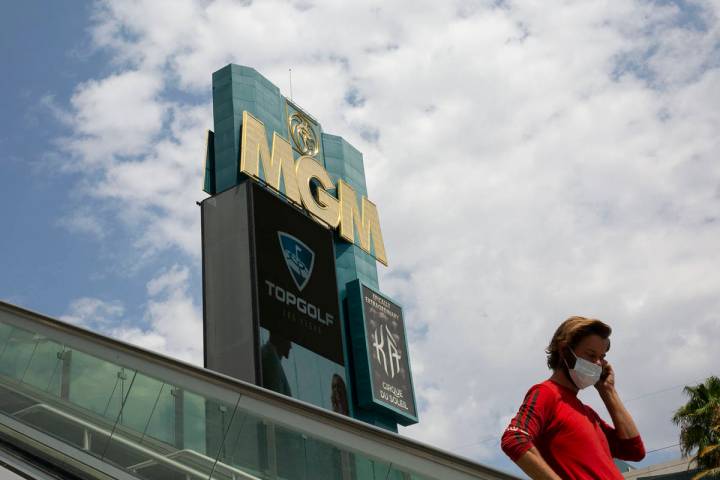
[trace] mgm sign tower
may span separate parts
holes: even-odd
[[[202,202],[205,367],[390,430],[418,422],[402,310],[400,306],[379,291],[376,261],[388,265],[377,208],[367,197],[362,154],[341,137],[327,134],[313,117],[281,94],[278,88],[252,68],[230,64],[213,74],[214,132],[209,132],[205,174],[205,191],[212,196]]]

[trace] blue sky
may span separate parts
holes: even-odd
[[[64,315],[73,299],[89,297],[114,301],[123,299],[124,318],[142,326],[148,271],[171,263],[178,253],[170,251],[141,262],[132,245],[132,233],[118,225],[112,217],[104,222],[101,237],[80,227],[68,225],[77,210],[102,210],[103,205],[79,192],[85,182],[93,182],[93,177],[63,166],[60,144],[69,131],[60,113],[78,86],[87,80],[109,74],[115,70],[109,55],[92,44],[89,32],[93,7],[92,2],[79,1],[68,4],[29,2],[14,5],[2,18],[2,60],[8,71],[0,80],[4,95],[0,143],[5,151],[1,180],[4,200],[0,211],[8,223],[2,241],[4,275],[0,276],[0,289],[5,300],[56,317]],[[194,300],[200,303],[200,277],[194,272]],[[205,196],[198,191],[198,200]]]
[[[8,223],[2,242],[6,273],[1,279],[4,296],[21,304],[56,315],[63,314],[69,295],[80,295],[90,287],[89,278],[94,256],[87,255],[89,249],[96,250],[97,246],[86,238],[80,238],[59,227],[58,220],[66,215],[72,204],[71,194],[76,178],[71,175],[49,171],[43,167],[47,157],[56,150],[54,142],[64,131],[62,126],[43,105],[42,99],[50,97],[67,99],[78,83],[97,73],[103,57],[92,53],[88,47],[87,28],[89,3],[76,1],[73,9],[43,2],[28,2],[7,8],[2,20],[2,62],[5,67],[1,81],[3,90],[2,139],[4,154],[2,182],[3,197],[2,214]]]
[[[332,2],[135,1],[129,2],[21,2],[6,7],[1,21],[2,99],[0,114],[0,211],[3,221],[0,299],[191,361],[201,362],[201,302],[199,208],[205,129],[212,128],[211,73],[230,62],[253,66],[289,95],[288,68],[293,68],[293,99],[320,120],[325,131],[343,136],[364,153],[369,195],[379,207],[390,267],[380,267],[381,289],[405,306],[422,423],[401,433],[501,468],[511,468],[496,443],[529,386],[547,376],[542,349],[559,322],[573,313],[602,318],[614,327],[612,359],[618,373],[618,387],[638,421],[649,450],[677,444],[677,430],[668,419],[682,401],[682,386],[717,373],[720,355],[714,340],[720,330],[719,211],[720,207],[720,25],[717,1],[556,2],[358,2],[340,7]],[[676,446],[649,455],[643,465],[679,456]],[[597,396],[587,391],[581,398],[603,412]]]

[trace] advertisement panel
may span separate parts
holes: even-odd
[[[283,354],[288,342],[297,344],[339,365],[344,365],[340,319],[336,282],[332,236],[331,232],[310,219],[298,210],[257,185],[252,186],[255,261],[257,276],[259,326],[269,331],[269,339]]]
[[[402,308],[385,296],[356,281],[348,285],[348,299],[354,355],[357,367],[358,383],[358,394],[362,403],[383,407],[399,415],[398,422],[406,425],[417,422],[417,416]]]

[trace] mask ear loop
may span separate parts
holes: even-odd
[[[573,365],[575,365],[577,358],[572,351],[569,346],[566,346],[561,349],[562,354],[561,354],[563,361],[563,366],[562,370],[567,379],[569,380],[572,385],[579,389],[569,372],[571,370],[567,361],[567,357],[566,353],[568,352],[572,353],[573,357]]]

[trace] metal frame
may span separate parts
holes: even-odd
[[[90,454],[24,424],[0,412],[0,435],[32,455],[38,455],[63,469],[69,469],[71,473],[87,478],[103,480],[137,480],[137,478],[118,468]]]
[[[208,478],[208,474],[196,470],[181,463],[175,461],[171,458],[183,452],[190,452],[200,459],[214,463],[213,459],[191,450],[179,450],[167,455],[160,454],[153,450],[149,449],[134,441],[112,431],[107,430],[47,404],[36,404],[20,410],[14,414],[20,416],[26,413],[31,413],[38,410],[44,410],[71,421],[84,429],[84,434],[93,433],[107,437],[109,441],[117,442],[152,458],[126,468],[132,471],[149,465],[151,461],[164,464],[186,474],[201,478]],[[236,468],[217,462],[221,469],[230,472],[234,478],[249,480],[260,480],[259,478]]]

